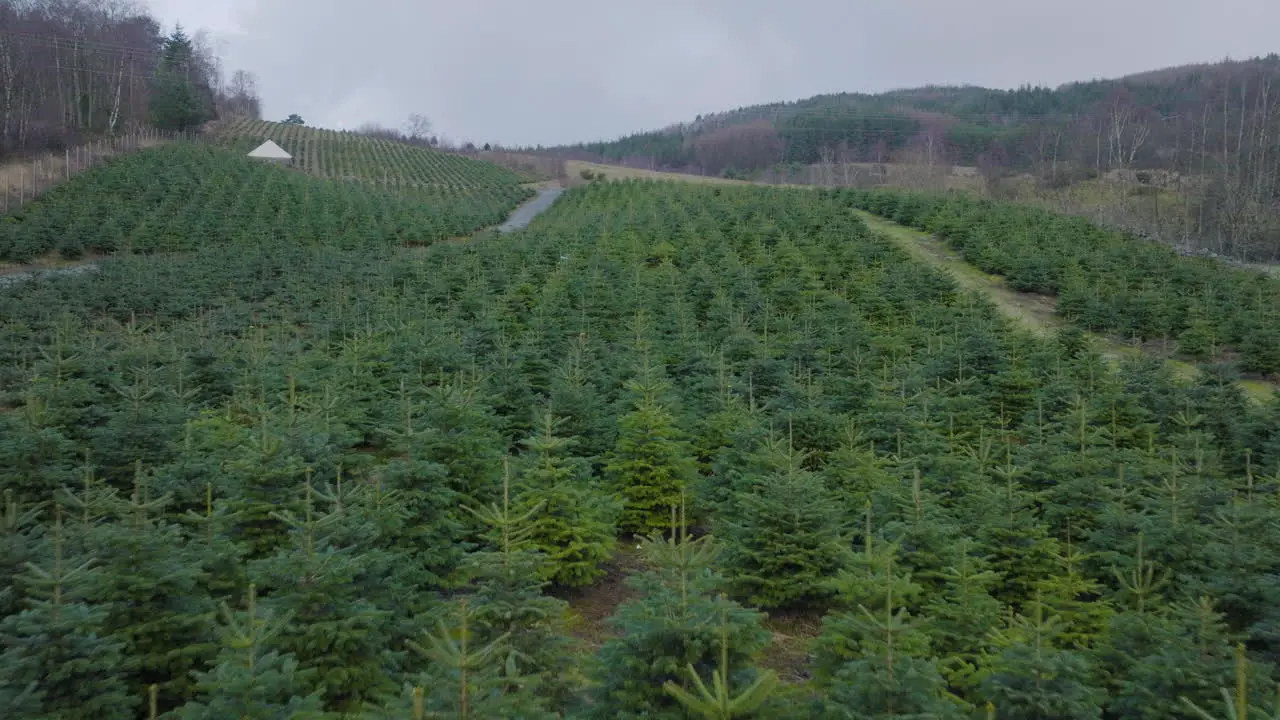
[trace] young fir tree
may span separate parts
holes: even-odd
[[[27,567],[27,563],[34,559],[39,533],[43,528],[37,522],[41,517],[43,506],[39,504],[25,505],[17,498],[12,490],[4,490],[4,504],[0,508],[0,619],[18,613],[22,608],[22,597],[18,588],[19,577]]]
[[[391,637],[390,609],[375,606],[369,599],[387,578],[376,570],[382,565],[378,551],[334,544],[352,530],[347,524],[361,521],[339,505],[325,511],[316,508],[317,493],[309,477],[303,489],[303,510],[300,518],[286,511],[277,517],[293,529],[291,543],[273,556],[250,564],[250,577],[263,588],[266,604],[275,612],[293,619],[281,629],[277,641],[281,651],[294,655],[302,669],[315,672],[315,686],[323,688],[326,709],[348,711],[358,708],[361,702],[388,688],[387,672],[395,666],[395,653],[389,648]],[[320,496],[332,504],[333,496]]]
[[[203,585],[201,555],[189,542],[180,527],[158,518],[171,497],[149,498],[149,479],[138,466],[135,475],[135,488],[128,499],[119,499],[114,509],[115,521],[93,525],[84,540],[96,549],[98,571],[92,596],[108,611],[101,626],[104,636],[119,640],[129,653],[123,668],[129,688],[157,687],[157,708],[163,712],[191,697],[193,670],[207,666],[216,652],[215,638],[208,630],[209,621],[217,612]]]
[[[186,536],[186,545],[194,555],[201,571],[198,580],[202,593],[216,603],[233,600],[242,595],[248,583],[245,574],[244,557],[247,551],[244,545],[232,539],[232,531],[238,516],[230,509],[231,503],[221,498],[215,499],[212,481],[206,484],[204,506],[200,511],[188,510],[178,519],[187,525]]]
[[[717,594],[725,580],[712,569],[720,551],[709,535],[693,540],[680,531],[672,539],[654,535],[642,543],[647,559],[656,568],[633,578],[631,584],[643,595],[620,606],[611,621],[621,634],[605,643],[594,662],[592,702],[584,711],[587,717],[631,720],[645,718],[677,720],[689,717],[678,701],[662,688],[667,681],[684,685],[689,679],[689,666],[701,678],[719,670],[731,687],[750,687],[759,674],[750,661],[769,641],[760,616]],[[721,657],[722,639],[727,632],[728,658]],[[677,526],[674,516],[667,523]]]
[[[694,686],[688,689],[672,681],[664,682],[663,689],[680,703],[689,713],[707,720],[732,720],[736,718],[748,718],[765,706],[777,688],[779,680],[773,671],[760,672],[752,683],[742,688],[735,688],[730,684],[732,667],[729,660],[729,627],[725,618],[721,617],[719,625],[719,662],[712,676],[712,688],[708,687],[691,663],[686,667],[688,678]]]
[[[1036,581],[1052,573],[1058,544],[1037,514],[1034,495],[1021,487],[1017,479],[1024,469],[1007,463],[994,469],[995,480],[980,496],[975,497],[971,518],[978,530],[977,537],[988,550],[993,569],[1002,576],[1003,582],[993,593],[1000,601],[1018,608],[1034,597]]]
[[[569,348],[567,357],[553,374],[548,397],[552,411],[558,416],[567,418],[561,431],[567,435],[580,438],[577,449],[582,456],[591,458],[593,464],[603,464],[602,459],[615,444],[616,423],[592,373],[593,367],[586,338],[581,336]]]
[[[681,502],[682,495],[695,479],[696,467],[692,449],[683,439],[672,415],[660,402],[660,394],[667,386],[645,360],[637,378],[626,384],[635,397],[633,410],[621,418],[617,443],[610,457],[606,470],[615,491],[625,502],[619,528],[639,536],[670,528],[668,510]]]
[[[828,487],[835,495],[845,515],[861,514],[869,500],[877,511],[887,510],[899,484],[898,478],[893,475],[886,457],[877,454],[872,439],[851,422],[845,428],[843,437],[839,446],[830,456],[820,473]]]
[[[816,474],[802,469],[804,453],[790,451],[785,471],[761,477],[750,478],[734,496],[722,522],[726,565],[733,593],[750,605],[765,608],[798,607],[822,607],[830,598],[833,591],[828,578],[849,566],[852,554],[842,533],[840,507]]]
[[[390,447],[398,454],[386,464],[370,471],[375,483],[389,492],[399,495],[399,505],[406,515],[404,522],[396,531],[383,535],[384,547],[408,555],[411,564],[425,586],[439,587],[451,580],[467,548],[468,523],[459,509],[466,501],[465,494],[454,488],[448,479],[448,469],[433,460],[427,442],[427,432],[417,428],[412,412],[407,410],[400,429],[386,429],[394,435]]]
[[[1114,610],[1106,598],[1101,597],[1104,589],[1102,584],[1084,574],[1082,564],[1089,557],[1077,552],[1069,538],[1056,558],[1059,562],[1059,571],[1035,582],[1035,597],[1031,602],[1044,605],[1045,616],[1055,616],[1061,623],[1058,641],[1062,646],[1078,650],[1086,650],[1104,631]]]
[[[222,646],[211,670],[195,673],[197,696],[172,714],[174,720],[221,720],[225,718],[239,718],[245,720],[321,720],[327,716],[322,710],[322,697],[313,680],[314,673],[299,669],[296,657],[279,651],[278,638],[290,621],[289,615],[277,616],[258,605],[255,586],[250,585],[243,610],[234,610],[224,601],[221,607],[222,625],[220,629]]]
[[[616,526],[621,507],[615,499],[596,487],[587,464],[568,454],[576,438],[556,436],[556,432],[562,421],[546,412],[540,420],[540,433],[521,441],[530,455],[520,463],[520,482],[516,497],[516,513],[539,507],[532,519],[529,539],[535,549],[546,557],[541,570],[543,578],[554,584],[571,587],[587,585],[604,576],[603,564],[609,560],[616,542]]]
[[[1062,624],[1056,617],[1045,617],[1043,604],[1036,602],[1031,617],[1016,616],[1010,625],[993,635],[994,656],[988,660],[989,672],[979,689],[980,696],[998,708],[999,717],[1014,720],[1040,720],[1046,718],[1101,719],[1105,694],[1090,683],[1093,670],[1087,656],[1074,650],[1062,649],[1057,644]]]
[[[572,657],[569,637],[564,633],[568,605],[564,601],[544,595],[546,556],[535,544],[536,519],[543,510],[538,504],[517,515],[511,502],[509,471],[505,478],[502,504],[472,511],[489,529],[487,536],[489,548],[470,552],[462,565],[470,590],[468,600],[476,641],[484,645],[504,636],[512,667],[518,672],[522,683],[557,709],[564,707],[582,682]]]
[[[813,642],[814,672],[819,681],[828,681],[845,662],[862,657],[865,652],[858,642],[863,607],[878,615],[886,611],[885,602],[888,597],[905,606],[916,602],[923,592],[922,586],[913,579],[909,570],[901,567],[897,561],[898,545],[881,541],[875,534],[871,504],[868,500],[864,508],[861,551],[852,556],[848,568],[840,571],[830,581],[836,610],[823,617],[821,635]]]
[[[280,509],[297,509],[297,486],[304,473],[305,465],[302,458],[272,427],[265,414],[256,428],[242,428],[229,422],[219,422],[217,428],[205,428],[205,432],[218,432],[226,443],[236,443],[232,457],[223,465],[220,485],[228,486],[229,511],[235,516],[235,535],[242,540],[250,558],[260,558],[273,554],[285,541],[288,526],[275,515]]]
[[[1237,643],[1235,651],[1234,693],[1226,687],[1219,688],[1221,699],[1219,705],[1222,709],[1222,715],[1216,716],[1205,709],[1209,704],[1198,704],[1185,696],[1179,698],[1183,709],[1199,720],[1216,720],[1221,717],[1225,720],[1235,720],[1260,717],[1264,720],[1280,720],[1280,686],[1276,686],[1274,692],[1268,692],[1265,699],[1251,697],[1250,675],[1253,669],[1249,660],[1243,643]],[[1262,678],[1269,691],[1272,686],[1270,673],[1263,673]]]
[[[558,716],[546,708],[546,703],[533,692],[519,672],[505,633],[484,644],[475,637],[472,610],[464,597],[452,607],[448,615],[438,621],[436,633],[423,633],[423,642],[410,641],[410,648],[427,662],[426,669],[405,686],[399,696],[361,715],[368,720],[407,720],[421,718],[447,718],[453,720],[485,720],[489,718],[520,718],[530,720],[552,720]]]
[[[135,717],[140,706],[142,688],[129,688],[120,670],[125,664],[127,650],[119,639],[103,636],[102,625],[108,609],[86,602],[97,581],[92,558],[70,548],[60,506],[55,509],[53,527],[17,580],[25,595],[26,608],[0,621],[0,709],[5,709],[7,717],[54,718],[61,720],[128,720]]]
[[[941,592],[929,599],[923,610],[932,621],[929,628],[934,650],[940,659],[940,669],[950,686],[969,697],[982,679],[981,665],[989,634],[998,629],[1006,614],[1005,608],[990,592],[1001,583],[999,574],[989,569],[990,564],[985,556],[974,554],[972,539],[964,538],[958,542],[957,563],[939,573],[939,579],[943,584]]]
[[[1199,717],[1184,704],[1189,701],[1202,708],[1212,708],[1220,699],[1219,688],[1233,683],[1232,641],[1223,617],[1210,599],[1201,597],[1198,601],[1152,604],[1139,611],[1135,601],[1112,617],[1107,631],[1092,650],[1108,695],[1106,709],[1113,716],[1148,720]],[[1260,682],[1252,683],[1254,699],[1270,694],[1267,668],[1254,666],[1250,670]]]
[[[927,620],[914,619],[905,607],[898,606],[893,596],[891,583],[886,585],[882,609],[875,613],[860,604],[859,613],[843,626],[857,636],[849,644],[859,647],[863,655],[839,665],[824,688],[828,695],[827,716],[860,720],[879,720],[883,718],[933,718],[939,720],[963,717],[960,705],[947,698],[946,683],[930,653],[930,638],[924,626]]]

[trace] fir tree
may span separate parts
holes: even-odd
[[[16,498],[13,490],[4,490],[4,505],[0,510],[0,576],[0,619],[19,612],[22,606],[22,599],[18,585],[19,577],[26,568],[26,563],[32,560],[41,526],[37,524],[43,509],[41,505],[26,506]]]
[[[222,720],[226,718],[241,718],[245,720],[322,720],[326,715],[322,710],[321,691],[314,686],[313,672],[301,670],[294,655],[280,652],[278,639],[291,619],[288,615],[278,616],[258,605],[255,586],[250,585],[244,609],[233,611],[227,603],[222,603],[222,645],[212,669],[196,673],[197,697],[172,715],[181,720]]]
[[[152,121],[155,126],[166,130],[183,131],[197,127],[215,116],[210,89],[194,45],[179,25],[164,42],[150,100]]]
[[[822,606],[831,596],[830,576],[846,568],[852,558],[841,530],[840,507],[816,475],[800,468],[805,454],[792,451],[783,472],[755,479],[735,495],[724,520],[725,563],[734,593],[751,605],[763,608]]]
[[[1202,708],[1211,708],[1219,699],[1219,688],[1233,683],[1232,643],[1223,617],[1207,597],[1194,602],[1177,602],[1162,608],[1137,609],[1135,604],[1112,617],[1108,628],[1093,650],[1108,693],[1107,710],[1116,716],[1145,719],[1198,717],[1184,703],[1190,701]],[[1265,678],[1266,669],[1258,667],[1252,670]],[[1267,683],[1254,685],[1267,695]]]
[[[539,504],[517,515],[510,502],[509,471],[504,480],[503,503],[471,511],[489,528],[488,539],[491,549],[473,551],[463,562],[463,570],[469,578],[468,606],[476,642],[486,644],[504,636],[512,667],[520,674],[522,684],[549,701],[554,708],[564,707],[581,681],[572,661],[568,637],[564,634],[567,606],[566,602],[542,594],[547,559],[533,542],[536,532],[535,520],[543,510]]]
[[[529,539],[535,549],[546,557],[542,568],[543,578],[555,584],[570,587],[588,585],[604,575],[603,565],[611,556],[616,537],[615,527],[621,507],[613,498],[598,489],[589,474],[589,467],[567,455],[576,440],[555,435],[562,421],[546,412],[541,419],[540,433],[522,442],[532,456],[521,463],[520,484],[516,497],[516,511],[521,512],[533,507],[541,508],[532,518]]]
[[[1031,617],[1016,616],[1009,627],[997,632],[993,638],[996,655],[990,660],[990,671],[980,688],[980,695],[999,709],[1000,717],[1015,720],[1040,720],[1044,718],[1102,718],[1103,693],[1089,682],[1092,670],[1086,656],[1078,652],[1055,647],[1054,643],[1060,635],[1062,622],[1054,617],[1045,617],[1042,604],[1036,603]]]
[[[767,703],[778,684],[777,675],[771,671],[760,672],[752,683],[735,693],[730,685],[729,638],[728,624],[722,616],[720,624],[719,648],[720,660],[713,674],[713,686],[709,689],[691,663],[687,668],[688,679],[693,683],[693,692],[672,681],[665,682],[662,688],[687,710],[707,720],[731,720],[750,717]]]
[[[862,655],[838,666],[824,687],[829,693],[829,705],[835,716],[863,720],[906,717],[931,718],[961,718],[960,707],[946,698],[946,684],[934,661],[929,658],[929,638],[921,620],[913,619],[905,607],[896,604],[892,583],[886,585],[881,611],[874,612],[859,604],[858,613],[841,624],[841,629],[854,635],[848,642],[860,649]],[[826,641],[831,642],[830,633],[835,627],[828,627]]]
[[[215,639],[208,631],[208,623],[216,613],[216,607],[204,591],[200,555],[193,549],[178,526],[156,518],[172,498],[149,496],[149,480],[138,466],[134,489],[128,500],[120,499],[115,510],[119,520],[93,526],[84,540],[96,549],[98,571],[95,575],[94,599],[107,611],[101,628],[105,636],[119,640],[129,653],[123,669],[129,688],[157,687],[160,711],[171,709],[191,696],[191,672],[207,666],[216,651]]]
[[[586,714],[593,717],[627,720],[643,718],[686,718],[677,701],[661,689],[667,681],[682,683],[691,667],[701,677],[720,670],[731,687],[749,687],[758,676],[749,661],[767,643],[768,635],[760,623],[760,616],[716,594],[725,580],[710,570],[719,551],[709,535],[693,540],[679,532],[674,538],[652,537],[642,543],[647,558],[656,568],[633,578],[631,583],[643,596],[620,606],[612,620],[621,636],[608,640],[599,652],[595,665],[593,701]],[[720,657],[723,633],[728,632],[728,661]],[[669,525],[678,526],[673,517]]]
[[[624,506],[620,526],[621,530],[639,535],[669,528],[668,509],[680,503],[682,495],[695,478],[696,470],[692,451],[675,425],[674,418],[659,401],[659,394],[666,384],[658,380],[646,362],[639,377],[626,385],[636,397],[633,410],[621,418],[619,436],[606,469],[616,493],[624,500]]]
[[[930,631],[934,649],[940,658],[940,669],[950,685],[968,695],[976,688],[982,677],[982,663],[988,636],[997,629],[1006,614],[1004,606],[990,594],[1001,583],[999,574],[991,570],[986,557],[974,554],[973,541],[966,538],[958,542],[958,563],[945,569],[938,575],[943,584],[942,591],[925,604],[925,612],[931,619]]]
[[[135,716],[141,700],[141,688],[129,689],[120,670],[125,665],[127,649],[119,639],[103,636],[102,625],[108,609],[87,602],[95,586],[97,572],[90,557],[70,554],[60,507],[56,509],[53,529],[36,554],[40,562],[30,562],[18,581],[25,590],[27,608],[0,621],[0,708],[6,708],[16,717],[36,717],[63,720],[127,720]]]
[[[427,669],[397,697],[367,716],[372,720],[396,720],[413,717],[454,718],[458,720],[476,720],[505,717],[539,720],[556,718],[555,714],[546,709],[545,702],[526,687],[509,651],[508,635],[501,635],[484,644],[475,639],[469,603],[463,598],[454,607],[454,612],[438,621],[436,633],[423,633],[423,642],[410,642],[411,649],[428,661]]]
[[[336,545],[343,533],[352,531],[345,524],[360,521],[338,505],[326,512],[315,507],[317,493],[308,477],[304,490],[303,511],[300,518],[286,511],[276,516],[293,529],[290,546],[281,549],[275,556],[251,563],[250,576],[262,585],[267,605],[276,613],[290,616],[293,621],[281,628],[277,640],[280,651],[294,655],[302,669],[315,672],[315,686],[323,688],[326,709],[348,711],[359,707],[361,701],[387,689],[387,673],[395,664],[395,655],[390,648],[390,609],[374,606],[363,586],[376,587],[384,579],[379,573],[379,551]],[[333,496],[321,497],[332,502]]]

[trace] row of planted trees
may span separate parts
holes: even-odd
[[[1198,717],[1189,704],[1222,714],[1221,688],[1236,686],[1236,644],[1245,643],[1242,699],[1262,708],[1272,695],[1280,476],[1280,408],[1243,399],[1224,366],[1188,387],[1151,361],[1114,369],[1076,333],[1045,341],[1012,330],[991,307],[868,231],[837,192],[605,182],[568,192],[548,215],[524,232],[410,253],[243,250],[236,261],[217,250],[104,267],[100,276],[31,283],[1,294],[0,482],[6,493],[0,704],[12,717],[146,716],[153,685],[155,713],[183,717],[369,716],[572,717],[986,717],[989,704],[999,718]],[[576,602],[633,564],[632,588],[605,630],[580,627]],[[800,617],[817,628],[796,659],[783,661],[772,632],[779,617]],[[155,278],[161,290],[110,295],[106,285]],[[630,536],[650,537],[632,564]]]
[[[425,244],[501,222],[511,208],[532,194],[513,173],[487,178],[484,163],[467,160],[479,172],[479,184],[460,190],[387,193],[363,185],[322,181],[240,156],[227,150],[201,144],[179,143],[128,154],[78,176],[0,221],[0,260],[27,262],[53,251],[69,259],[92,253],[189,251],[219,244],[243,246],[274,244],[292,247],[322,245],[355,248],[375,248],[405,244]]]
[[[228,140],[247,147],[264,139],[273,139],[293,155],[295,164],[320,177],[361,180],[390,186],[429,189],[451,194],[499,190],[505,186],[532,179],[495,164],[476,160],[459,155],[380,138],[372,138],[354,133],[306,127],[299,124],[279,123],[243,118],[232,122],[224,132]]]

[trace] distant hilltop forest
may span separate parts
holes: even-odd
[[[964,166],[991,185],[1011,176],[1030,176],[1046,188],[1060,188],[1102,176],[1123,176],[1134,182],[1177,190],[1193,190],[1192,235],[1218,237],[1217,245],[1224,253],[1270,255],[1280,246],[1280,228],[1273,213],[1278,195],[1276,161],[1280,154],[1280,55],[1175,67],[1118,78],[1071,83],[1055,88],[1025,86],[1014,90],[932,86],[876,94],[840,93],[703,115],[689,122],[608,141],[542,149],[574,159],[751,179],[780,166],[859,163]]]

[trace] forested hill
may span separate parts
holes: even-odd
[[[1181,169],[1191,163],[1219,162],[1243,152],[1246,161],[1259,162],[1278,141],[1275,80],[1280,77],[1280,55],[1262,58],[1175,67],[1113,79],[1071,83],[1055,88],[1025,86],[1016,90],[931,86],[877,94],[843,93],[757,106],[700,116],[691,122],[611,140],[553,148],[557,152],[605,161],[642,161],[666,169],[692,169],[718,174],[726,169],[753,170],[778,162],[816,163],[825,159],[865,162],[896,162],[933,152],[934,159],[961,165],[990,164],[1028,171],[1073,167],[1105,172],[1114,168]]]

